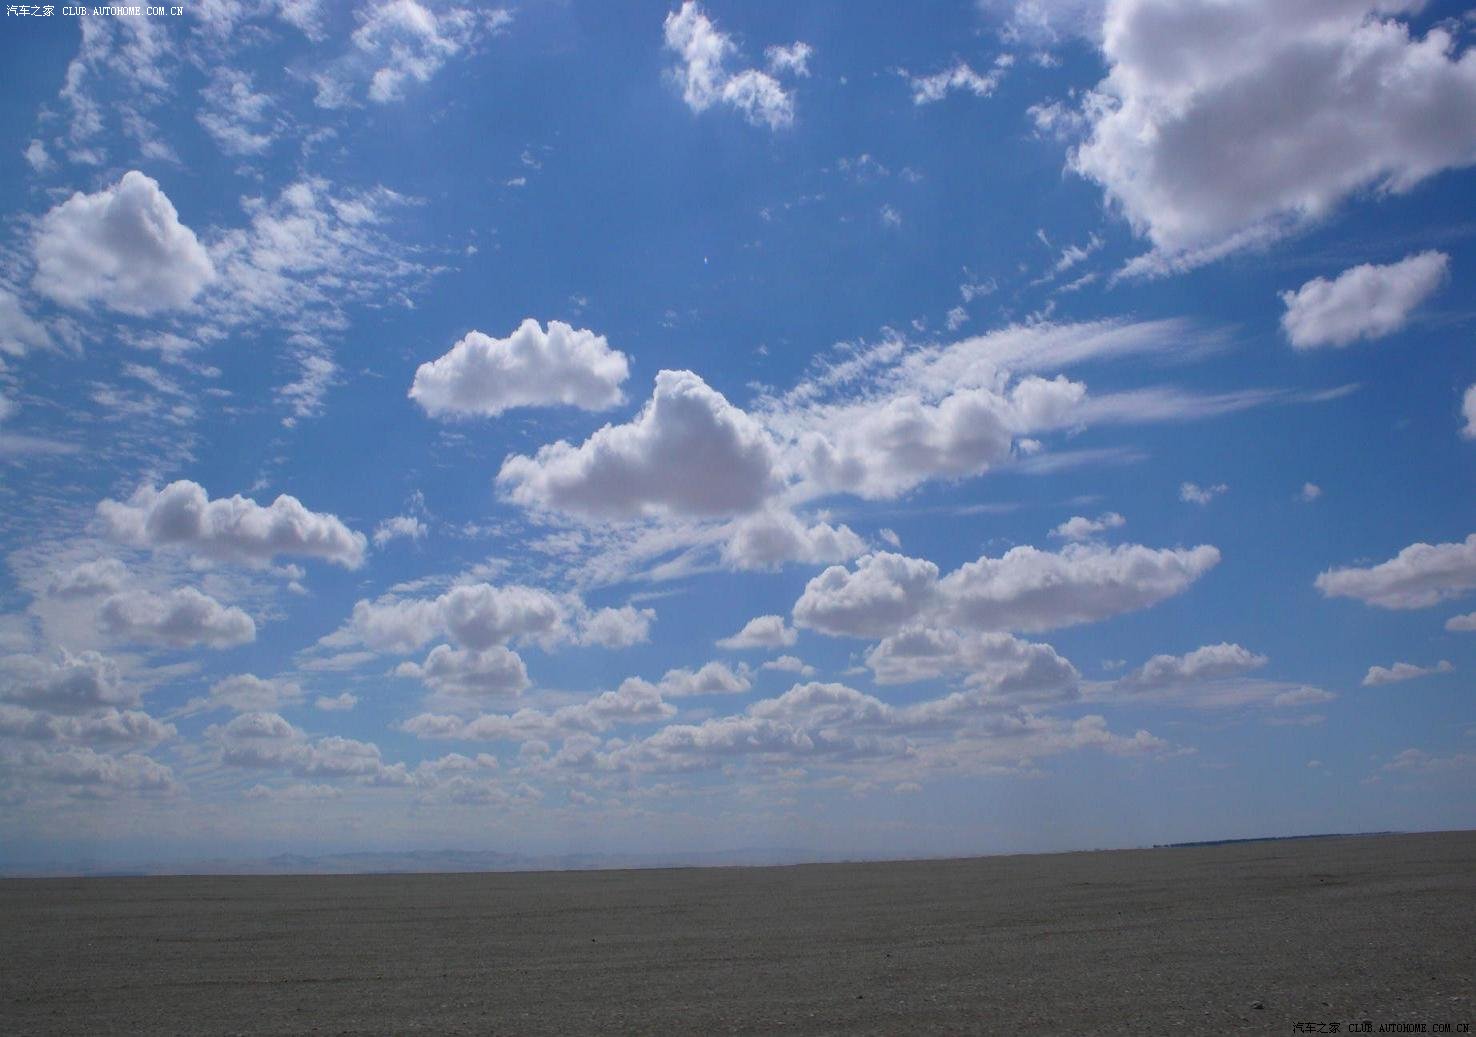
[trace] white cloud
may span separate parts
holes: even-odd
[[[1452,617],[1445,622],[1445,630],[1453,632],[1476,632],[1476,612]]]
[[[131,708],[141,704],[137,690],[123,682],[118,666],[114,661],[96,652],[86,651],[74,654],[61,649],[54,656],[14,655],[0,657],[0,699],[55,713],[82,713],[105,708]]]
[[[0,353],[21,357],[33,349],[50,349],[53,345],[53,340],[47,328],[28,314],[15,294],[0,285]]]
[[[1476,769],[1476,754],[1459,753],[1446,756],[1437,756],[1420,749],[1410,748],[1401,752],[1382,767],[1382,771],[1411,773],[1429,776],[1463,772],[1469,770]]]
[[[1388,609],[1413,609],[1429,607],[1449,599],[1462,596],[1476,588],[1476,533],[1462,542],[1437,544],[1415,543],[1401,550],[1394,558],[1369,568],[1349,567],[1325,571],[1316,578],[1315,587],[1327,597],[1348,597]]]
[[[503,9],[480,10],[432,2],[420,3],[415,0],[374,0],[357,11],[358,26],[350,37],[351,49],[311,77],[318,87],[315,103],[322,108],[341,108],[353,103],[354,94],[366,86],[368,100],[382,104],[402,99],[407,85],[427,82],[450,60],[470,50],[484,34],[496,34],[512,21],[511,13]]]
[[[103,633],[120,641],[179,648],[202,645],[214,648],[225,648],[254,641],[256,634],[255,623],[247,613],[234,606],[224,606],[213,598],[187,586],[162,595],[140,590],[115,594],[104,600],[98,610],[98,624]]]
[[[748,621],[738,633],[717,641],[718,646],[726,649],[735,650],[757,648],[771,648],[792,646],[797,640],[797,632],[786,624],[784,617],[776,615],[762,615]]]
[[[1179,498],[1181,502],[1205,506],[1212,502],[1214,498],[1227,492],[1228,486],[1222,483],[1213,485],[1201,486],[1192,482],[1183,482],[1179,490]]]
[[[1085,386],[1062,377],[1051,380],[1029,375],[1004,393],[991,388],[958,388],[933,401],[915,392],[900,392],[891,396],[812,409],[799,433],[795,451],[809,483],[819,492],[845,492],[872,499],[894,497],[934,478],[956,479],[980,474],[1011,458],[1015,437],[1062,425],[1086,396]]]
[[[1040,631],[1099,620],[1149,607],[1184,591],[1220,560],[1215,547],[1155,550],[1139,545],[1105,546],[1075,543],[1054,554],[1023,545],[997,558],[982,557],[941,578],[934,563],[888,553],[868,555],[858,561],[854,572],[835,565],[810,581],[794,608],[795,624],[835,635],[885,637],[915,623],[980,631]]]
[[[939,571],[932,562],[884,552],[864,556],[856,562],[854,572],[842,566],[832,566],[809,581],[793,609],[795,625],[837,635],[883,637],[919,617],[935,598]]]
[[[1462,415],[1466,425],[1460,430],[1463,437],[1469,439],[1476,439],[1476,383],[1467,388],[1464,394],[1462,404]]]
[[[282,678],[264,679],[251,674],[238,674],[215,682],[209,690],[208,697],[192,699],[184,708],[183,714],[225,708],[240,713],[258,711],[277,711],[284,707],[301,703],[305,693],[298,683]]]
[[[737,521],[721,551],[723,562],[733,569],[775,569],[788,561],[814,564],[844,561],[864,553],[866,544],[845,524],[837,528],[823,521],[807,527],[792,512],[770,509]]]
[[[1092,131],[1072,157],[1073,169],[1098,182],[1161,256],[1192,264],[1276,235],[1290,226],[1326,215],[1351,194],[1370,187],[1387,192],[1405,192],[1442,169],[1467,166],[1476,154],[1476,54],[1461,48],[1445,25],[1413,39],[1407,24],[1386,15],[1420,6],[1409,0],[1307,0],[1290,6],[1278,0],[1251,0],[1233,5],[1213,0],[1118,0],[1108,6],[1101,45],[1110,71],[1083,106]]]
[[[506,339],[495,339],[476,331],[468,332],[446,355],[418,367],[409,394],[432,417],[467,415],[496,416],[514,407],[566,405],[592,411],[608,409],[625,401],[620,386],[629,375],[626,354],[610,349],[605,337],[555,320],[549,322],[546,333],[536,320],[527,319]]]
[[[570,614],[578,611],[577,602],[567,601],[542,590],[520,585],[497,586],[486,583],[469,583],[457,585],[436,598],[408,598],[391,595],[357,602],[347,623],[338,631],[322,639],[321,644],[335,649],[360,644],[378,651],[404,654],[418,649],[437,637],[448,635],[460,646],[476,652],[528,639],[549,646],[571,639]],[[586,621],[593,622],[597,631],[605,631],[607,625],[635,634],[640,633],[640,615],[608,617],[595,613]]]
[[[683,668],[669,670],[655,686],[665,699],[715,694],[726,695],[744,693],[750,689],[751,683],[746,675],[746,668],[740,667],[740,672],[735,672],[724,663],[713,660],[695,671]]]
[[[801,41],[797,41],[789,46],[771,45],[765,48],[765,56],[769,71],[777,75],[786,73],[801,77],[809,76],[808,62],[813,53],[811,46]]]
[[[1303,486],[1298,495],[1298,499],[1304,503],[1311,503],[1319,499],[1323,493],[1322,489],[1317,485],[1308,481]]]
[[[963,566],[939,581],[938,588],[958,625],[973,629],[1039,631],[1101,620],[1127,612],[1144,609],[1182,593],[1220,561],[1220,551],[1204,544],[1190,549],[1153,549],[1140,545],[1121,545],[1109,548],[1098,545],[1072,544],[1053,554],[1026,546],[1016,547],[997,559],[985,557]]]
[[[1375,666],[1370,667],[1362,681],[1362,686],[1377,686],[1400,682],[1440,673],[1452,672],[1455,668],[1448,660],[1442,660],[1434,666],[1424,667],[1404,662],[1396,662],[1391,667]]]
[[[631,519],[647,516],[713,516],[752,511],[776,488],[776,447],[760,425],[689,371],[660,371],[650,402],[630,424],[603,427],[578,448],[563,440],[541,448],[534,457],[516,455],[505,460],[497,479],[514,501],[527,506],[547,507],[592,519]]]
[[[201,557],[262,567],[280,554],[319,558],[353,570],[362,564],[367,538],[344,525],[335,515],[309,511],[294,496],[280,495],[266,508],[240,495],[212,500],[201,485],[182,479],[159,490],[143,485],[126,503],[106,499],[98,504],[97,512],[110,536],[130,546],[153,549],[179,547]]]
[[[959,58],[945,70],[925,76],[914,76],[904,72],[911,89],[914,104],[919,106],[941,101],[952,91],[968,92],[977,97],[988,97],[993,93],[1010,62],[1005,59],[1009,56],[1001,56],[990,71],[984,74],[978,73],[968,64]]]
[[[703,112],[720,101],[740,110],[750,124],[775,129],[791,125],[794,119],[793,98],[773,76],[751,67],[731,74],[726,67],[728,59],[738,51],[730,37],[718,29],[695,0],[686,0],[679,11],[668,13],[664,23],[664,46],[681,57],[681,65],[669,73],[681,89],[683,100],[693,112]],[[787,66],[802,76],[806,72],[794,67],[793,57],[798,57],[801,67],[809,57],[809,48],[803,44],[795,44],[805,49],[801,57],[794,48],[783,52],[779,67],[775,65],[775,54],[770,54],[770,62],[777,72]]]
[[[1141,667],[1127,674],[1117,682],[1117,690],[1135,694],[1149,693],[1198,681],[1214,680],[1246,673],[1264,667],[1269,660],[1236,644],[1220,643],[1207,645],[1181,656],[1155,655]]]
[[[603,731],[617,724],[650,723],[668,719],[676,713],[676,708],[663,701],[659,689],[648,682],[633,678],[625,680],[616,691],[603,693],[583,702],[563,707],[550,713],[525,708],[510,715],[484,714],[467,721],[447,715],[421,714],[406,721],[402,729],[421,738],[442,738],[474,740],[544,741],[566,739],[577,733]]]
[[[1449,256],[1432,250],[1410,256],[1399,262],[1382,266],[1364,264],[1348,269],[1331,281],[1318,277],[1307,282],[1294,292],[1282,292],[1280,297],[1287,308],[1280,321],[1293,347],[1301,350],[1328,346],[1343,347],[1359,339],[1373,339],[1388,335],[1405,326],[1412,311],[1446,280]]]
[[[53,161],[42,141],[33,138],[22,154],[35,173],[44,173],[54,166]]]
[[[146,756],[134,753],[119,755],[102,754],[85,747],[69,747],[58,752],[39,754],[28,759],[31,774],[38,780],[67,786],[80,787],[105,795],[120,791],[145,791],[164,792],[174,788],[173,772],[169,767]]]
[[[522,659],[510,649],[495,645],[479,650],[461,650],[442,644],[432,649],[423,664],[403,663],[394,671],[397,676],[416,678],[443,697],[473,701],[486,698],[515,696],[529,686],[529,679]]]
[[[1087,699],[1132,704],[1146,703],[1200,710],[1226,710],[1253,707],[1274,710],[1289,710],[1331,702],[1337,696],[1313,686],[1246,676],[1267,665],[1268,659],[1237,644],[1223,643],[1204,646],[1182,656],[1157,655],[1116,681],[1082,686]],[[1293,718],[1273,717],[1266,722],[1275,724],[1320,722],[1321,716],[1304,715]]]
[[[358,704],[358,697],[348,692],[343,692],[336,696],[319,696],[315,701],[315,706],[319,711],[338,712],[351,710]]]
[[[64,306],[82,308],[95,301],[124,314],[143,315],[187,306],[217,274],[212,259],[189,228],[180,223],[176,209],[155,180],[135,170],[127,172],[117,184],[90,195],[79,192],[51,210],[41,220],[34,242],[35,272],[32,288]]]
[[[141,711],[135,710],[122,711],[109,707],[91,709],[83,715],[61,715],[0,703],[0,736],[38,742],[65,742],[94,746],[126,746],[149,747],[174,738],[178,732],[173,724],[163,723]]]
[[[792,673],[807,677],[812,676],[817,672],[816,668],[807,664],[801,659],[795,656],[786,654],[765,662],[758,668],[762,670]]]
[[[225,154],[236,156],[260,155],[270,147],[279,130],[271,116],[273,105],[270,96],[253,91],[252,75],[244,70],[227,67],[213,69],[210,82],[201,91],[203,105],[197,116],[198,121]]]
[[[1076,697],[1079,675],[1074,666],[1049,645],[1026,642],[1005,633],[911,627],[881,640],[865,657],[879,684],[909,683],[946,676],[963,675],[967,684],[996,699],[1018,702],[1066,701]]]
[[[651,623],[656,619],[656,612],[650,608],[641,609],[627,605],[617,608],[603,608],[583,613],[577,620],[578,628],[576,640],[579,644],[615,648],[623,648],[648,641]]]
[[[372,538],[376,548],[398,538],[405,538],[417,543],[427,535],[427,526],[414,516],[401,515],[384,520],[377,525]]]
[[[337,736],[310,740],[305,733],[274,712],[241,713],[225,725],[213,725],[206,729],[205,738],[215,749],[222,764],[249,769],[278,769],[303,777],[354,777],[375,778],[386,770],[376,745]]]
[[[47,586],[47,594],[52,597],[67,598],[86,598],[114,593],[122,588],[128,577],[127,569],[121,562],[111,557],[78,564],[64,572],[55,573]]]
[[[1125,523],[1124,517],[1115,512],[1107,512],[1093,519],[1082,516],[1075,516],[1057,526],[1051,533],[1051,536],[1072,541],[1081,541],[1088,540],[1098,534],[1110,529],[1121,528]]]

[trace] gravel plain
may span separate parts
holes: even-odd
[[[1476,1023],[1476,832],[1273,841],[1146,850],[786,867],[432,875],[19,879],[0,881],[0,1033],[245,1033],[1094,1033],[1349,1032],[1349,1023],[1425,1024],[1429,1033]]]

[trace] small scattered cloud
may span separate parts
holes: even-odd
[[[1449,256],[1434,250],[1413,255],[1397,263],[1383,266],[1364,264],[1348,269],[1331,281],[1316,277],[1297,290],[1280,294],[1286,310],[1280,321],[1292,347],[1303,350],[1324,347],[1344,347],[1357,340],[1382,338],[1404,327],[1416,307],[1434,293],[1447,277]]]

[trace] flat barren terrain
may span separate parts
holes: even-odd
[[[1090,1033],[1349,1032],[1349,1023],[1424,1024],[1426,1032],[1457,1032],[1476,1021],[1476,833],[1461,832],[940,861],[755,868],[458,875],[9,880],[0,883],[0,1033],[836,1033],[1001,1032]]]

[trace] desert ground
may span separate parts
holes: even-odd
[[[781,867],[433,875],[19,879],[0,882],[0,1031],[7,1033],[964,1033],[1092,1033],[1349,1032],[1349,1023],[1424,1024],[1431,1033],[1476,1023],[1476,831],[955,860]]]

